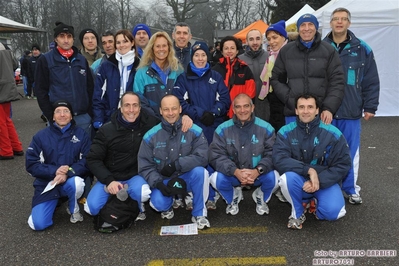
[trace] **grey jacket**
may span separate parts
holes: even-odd
[[[5,103],[17,100],[19,100],[18,95],[17,87],[15,81],[14,72],[15,62],[13,58],[12,54],[10,50],[0,50],[0,103]]]

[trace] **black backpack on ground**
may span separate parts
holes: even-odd
[[[139,213],[138,202],[134,200],[129,197],[124,201],[119,200],[116,195],[111,195],[107,202],[104,206],[100,211],[99,215],[94,217],[94,228],[100,232],[107,233],[111,233],[125,228],[129,228],[133,224]]]

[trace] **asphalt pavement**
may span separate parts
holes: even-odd
[[[130,228],[113,234],[102,234],[93,229],[92,218],[85,213],[83,223],[71,224],[63,205],[55,213],[53,226],[44,231],[38,232],[32,231],[27,224],[33,194],[32,177],[25,171],[25,157],[20,157],[7,161],[0,161],[0,229],[0,265],[199,265],[382,265],[399,265],[397,253],[399,249],[399,192],[399,117],[377,117],[369,121],[362,121],[359,184],[362,188],[361,193],[363,204],[356,206],[346,204],[347,213],[345,217],[335,222],[319,221],[309,213],[301,231],[286,229],[291,207],[286,203],[281,203],[274,196],[269,203],[270,214],[266,216],[257,216],[251,194],[253,190],[244,191],[244,199],[240,204],[240,212],[235,217],[224,214],[226,205],[221,198],[217,203],[217,210],[207,213],[212,227],[192,236],[159,236],[161,225],[177,225],[190,223],[191,213],[183,209],[175,210],[175,217],[169,221],[165,221],[147,205],[147,220],[138,222]],[[41,113],[36,100],[22,99],[13,103],[13,120],[25,151],[34,134],[46,126],[40,118]],[[22,85],[17,88],[22,94]]]

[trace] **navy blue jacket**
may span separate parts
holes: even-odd
[[[272,151],[275,140],[275,132],[273,127],[265,121],[252,115],[251,120],[244,123],[244,126],[237,118],[235,114],[232,119],[225,122],[218,127],[215,132],[213,141],[210,145],[209,150],[209,163],[214,169],[228,176],[234,176],[235,169],[252,169],[258,166],[262,166],[266,174],[274,169],[272,159]]]
[[[100,122],[105,123],[110,121],[112,113],[114,113],[118,108],[120,97],[121,80],[120,73],[118,66],[118,62],[114,54],[107,59],[109,60],[104,60],[100,67],[96,76],[96,78],[93,96],[93,122]],[[136,73],[136,69],[139,63],[139,58],[136,57],[133,64],[130,66],[132,68],[130,72],[128,81],[126,87],[126,91],[133,91],[134,78]],[[106,88],[103,88],[105,84]]]
[[[173,90],[173,94],[179,98],[183,114],[187,115],[192,119],[194,123],[201,127],[209,143],[211,143],[215,129],[224,121],[231,104],[230,95],[222,77],[218,72],[210,69],[204,73],[204,75],[200,77],[191,70],[190,63],[187,68],[187,72],[182,74],[178,77]],[[212,126],[206,126],[201,123],[200,119],[205,111],[212,112],[215,116],[215,120]]]
[[[341,132],[331,124],[327,125],[322,122],[318,116],[313,121],[307,124],[301,123],[297,117],[296,121],[282,127],[278,132],[276,140],[273,149],[273,162],[276,169],[281,175],[287,172],[294,172],[306,178],[307,177],[309,168],[315,169],[318,174],[320,188],[327,188],[341,181],[347,174],[351,166],[351,160],[349,148],[345,139]]]
[[[179,61],[183,67],[186,72],[187,68],[187,67],[191,60],[191,44],[189,41],[186,48],[181,48],[177,47],[175,43],[174,44],[175,54]]]
[[[56,101],[62,99],[67,101],[71,104],[75,116],[88,113],[91,114],[91,107],[94,83],[91,70],[85,58],[81,55],[76,47],[72,47],[74,53],[70,59],[63,57],[56,48],[50,51],[39,58],[36,64],[34,93],[37,98],[39,106],[42,111],[49,121],[52,121],[53,113],[53,109],[52,104]]]
[[[57,169],[63,165],[69,165],[75,173],[68,171],[68,177],[77,176],[84,178],[89,175],[89,170],[86,164],[86,156],[89,151],[91,142],[89,137],[83,129],[75,126],[72,119],[72,125],[63,133],[58,127],[53,124],[43,129],[34,135],[32,141],[27,150],[26,155],[26,169],[35,179],[34,183],[35,191],[33,199],[33,207],[39,203],[59,198],[60,196],[60,188],[58,185],[52,190],[42,195],[41,193],[49,182],[55,178]]]
[[[361,119],[363,111],[375,114],[378,107],[379,101],[380,83],[376,63],[372,49],[363,41],[357,38],[352,32],[348,30],[349,41],[344,48],[339,54],[346,79],[344,98],[338,110],[334,116],[334,119]],[[330,33],[324,40],[329,43],[338,50],[335,44]]]
[[[157,183],[161,181],[165,178],[160,173],[164,166],[174,162],[176,167],[176,172],[170,177],[172,178],[187,172],[199,166],[206,167],[208,163],[208,158],[207,154],[208,148],[208,144],[206,139],[202,132],[201,128],[194,124],[187,132],[182,132],[181,127],[181,117],[173,126],[162,118],[162,122],[155,126],[144,135],[138,155],[138,166],[139,174],[145,178],[151,188],[155,187]]]

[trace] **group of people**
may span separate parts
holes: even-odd
[[[243,195],[242,187],[255,187],[252,195],[258,215],[269,214],[268,202],[274,193],[283,201],[291,203],[292,210],[288,223],[288,228],[301,229],[307,212],[314,213],[318,220],[337,220],[345,215],[345,195],[351,204],[362,204],[357,181],[359,163],[360,121],[363,113],[366,120],[374,116],[378,106],[379,86],[378,74],[372,50],[349,30],[351,18],[348,10],[340,7],[331,14],[331,32],[323,41],[318,31],[318,21],[312,14],[305,14],[297,20],[298,39],[289,42],[284,20],[270,25],[265,34],[270,47],[270,52],[262,50],[262,32],[252,29],[247,35],[248,51],[239,56],[240,43],[232,36],[224,37],[220,43],[221,56],[216,63],[206,43],[201,41],[190,44],[191,34],[189,24],[176,23],[171,37],[165,32],[152,33],[146,24],[138,24],[132,31],[120,30],[114,34],[106,32],[100,37],[105,55],[99,53],[97,33],[91,29],[84,29],[79,36],[83,46],[82,51],[73,46],[74,28],[58,21],[54,30],[56,48],[40,57],[37,63],[34,89],[40,106],[50,125],[35,135],[26,153],[26,169],[35,178],[32,211],[28,223],[33,230],[42,230],[53,224],[52,217],[60,197],[69,197],[68,210],[72,224],[83,220],[77,200],[83,195],[87,198],[83,209],[90,215],[98,215],[110,196],[125,188],[129,196],[137,201],[140,212],[136,220],[146,220],[145,201],[165,219],[174,218],[174,208],[184,207],[192,212],[192,220],[200,230],[210,226],[206,210],[215,209],[219,194],[227,204],[226,214],[237,215]],[[83,194],[90,187],[94,176],[96,181],[87,195]],[[44,188],[51,185],[56,186],[43,194]],[[176,185],[186,191],[176,190]]]

